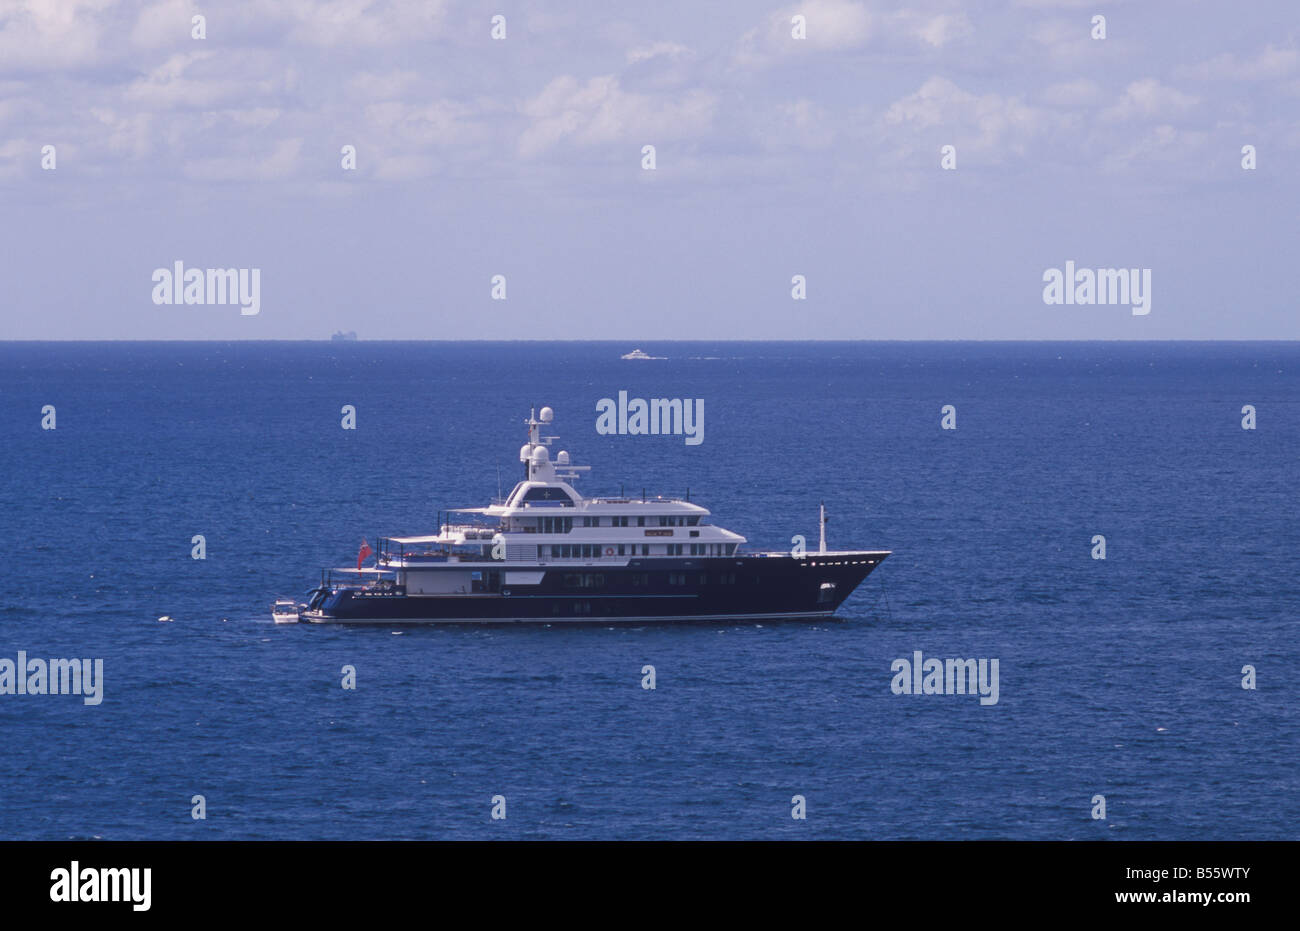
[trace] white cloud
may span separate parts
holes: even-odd
[[[779,10],[768,15],[762,24],[747,31],[740,38],[733,60],[736,65],[748,68],[764,67],[785,56],[818,51],[856,48],[862,46],[872,33],[873,17],[864,4],[843,0],[809,0],[803,4]],[[792,34],[793,26],[792,19],[796,14],[804,15],[806,23],[806,39],[795,39]]]
[[[850,0],[808,0],[802,4],[782,9],[769,15],[762,23],[743,34],[733,55],[733,64],[745,68],[761,68],[787,57],[820,52],[853,50],[876,46],[909,53],[945,47],[972,34],[974,29],[965,13],[961,11],[916,9],[914,5],[890,10],[881,3]],[[806,18],[806,39],[794,39],[792,19],[798,13]]]
[[[206,181],[261,181],[276,180],[292,177],[298,169],[303,140],[296,138],[279,141],[269,153],[259,153],[255,150],[241,156],[224,156],[191,161],[185,167],[185,174],[192,179]]]
[[[964,13],[950,13],[928,14],[905,10],[891,16],[891,27],[896,28],[913,38],[933,48],[941,48],[974,32],[973,27]]]
[[[660,57],[677,58],[690,53],[688,47],[675,42],[660,41],[632,49],[628,51],[626,58],[628,64],[634,64]]]
[[[468,143],[479,141],[484,133],[473,121],[479,110],[470,104],[447,100],[437,100],[425,103],[410,103],[398,101],[384,101],[365,107],[366,135],[375,134],[386,144],[400,144],[405,148]]]
[[[1103,112],[1102,118],[1112,120],[1126,120],[1138,118],[1158,119],[1163,121],[1186,113],[1198,104],[1198,98],[1163,84],[1152,77],[1129,84],[1115,105]]]
[[[1206,145],[1209,136],[1205,132],[1194,130],[1181,130],[1167,123],[1162,123],[1145,130],[1141,135],[1110,152],[1103,161],[1103,166],[1108,172],[1150,165],[1168,165],[1172,163],[1204,161],[1196,153]]]
[[[1068,19],[1055,19],[1038,22],[1027,31],[1032,44],[1029,48],[1037,53],[1048,66],[1058,69],[1074,71],[1086,67],[1095,67],[1099,61],[1122,56],[1122,41],[1114,37],[1104,40],[1091,39],[1091,25],[1088,17],[1075,17]]]
[[[799,99],[794,101],[778,104],[768,113],[764,114],[759,128],[754,133],[756,139],[766,150],[775,151],[794,149],[814,150],[824,149],[832,145],[836,137],[836,120],[821,106],[810,99]]]
[[[110,108],[96,107],[90,111],[92,117],[98,122],[97,133],[100,137],[99,144],[111,151],[126,157],[136,158],[146,156],[152,149],[151,131],[153,118],[150,113],[123,113]]]
[[[711,126],[717,102],[714,95],[699,91],[657,95],[630,93],[622,89],[615,75],[590,78],[585,84],[570,76],[555,78],[537,96],[521,105],[520,111],[530,123],[518,139],[518,151],[525,157],[537,155],[565,140],[581,145],[620,143],[639,145],[686,137],[704,132]]]
[[[137,47],[151,49],[173,47],[187,41],[199,41],[192,39],[193,16],[202,12],[193,0],[161,0],[141,10],[132,29],[131,42]]]
[[[432,38],[440,33],[445,15],[448,0],[310,0],[277,0],[264,3],[268,16],[286,18],[290,23],[290,40],[307,44],[327,47],[344,46],[382,46]]]
[[[1043,100],[1052,105],[1062,107],[1071,107],[1084,106],[1096,102],[1099,98],[1101,91],[1100,87],[1093,81],[1086,79],[1079,79],[1074,81],[1054,84],[1046,88],[1042,93]]]
[[[797,13],[804,14],[807,24],[807,40],[801,40],[814,49],[837,49],[858,47],[868,39],[872,31],[873,17],[864,4],[843,0],[810,0],[775,16],[773,27],[779,33],[783,33],[783,40],[791,40],[791,19]]]
[[[1095,8],[1100,0],[1016,0],[1016,6],[1043,9],[1070,9]],[[1113,5],[1121,0],[1108,0]]]
[[[394,70],[383,72],[362,71],[355,74],[348,81],[348,89],[358,97],[368,100],[385,100],[404,99],[420,86],[422,79],[418,73],[412,70]]]
[[[101,41],[107,25],[108,13],[117,4],[116,0],[9,0],[0,5],[0,71],[15,71],[28,69],[43,71],[86,67],[97,63],[101,56]]]
[[[126,87],[122,97],[127,101],[152,109],[212,108],[226,104],[250,105],[265,99],[275,100],[296,85],[296,75],[293,69],[276,71],[282,66],[258,53],[227,52],[218,57],[213,49],[197,49],[174,54]]]
[[[895,102],[884,114],[883,124],[912,134],[940,126],[948,131],[948,141],[984,150],[1002,148],[1012,151],[1019,151],[1024,140],[1046,128],[1046,114],[1026,104],[1018,97],[1005,97],[995,94],[978,95],[965,91],[946,78],[932,77],[915,92]]]
[[[1241,59],[1230,53],[1223,53],[1205,62],[1179,69],[1178,76],[1204,80],[1219,80],[1252,81],[1284,78],[1295,72],[1300,61],[1300,51],[1293,47],[1276,47],[1270,44],[1253,57]]]

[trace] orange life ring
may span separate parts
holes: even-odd
[[[605,556],[613,556],[615,552],[614,547],[607,547],[605,551]]]

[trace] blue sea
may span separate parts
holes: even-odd
[[[0,695],[0,837],[12,839],[973,839],[1296,839],[1300,820],[1300,639],[1295,635],[1300,596],[1300,343],[640,343],[658,361],[621,361],[631,345],[604,343],[359,343],[0,343],[0,545],[7,570],[0,608],[0,657],[103,658],[103,703],[91,707],[74,695]],[[577,484],[584,493],[686,493],[757,548],[788,549],[795,533],[816,541],[818,503],[827,502],[830,546],[894,551],[831,621],[616,627],[354,629],[271,624],[271,601],[311,589],[324,567],[354,564],[361,538],[433,531],[439,508],[480,505],[516,481],[529,408],[552,405],[557,446],[594,469]],[[599,436],[595,403],[618,394],[704,399],[704,443],[691,447],[679,436]],[[926,658],[997,658],[1000,696],[893,694],[891,664],[920,650]],[[355,406],[357,430],[341,429],[343,405]],[[956,430],[940,429],[944,405],[955,407]],[[356,690],[341,688],[343,666],[356,667]],[[506,797],[506,819],[491,819],[493,796]],[[806,820],[791,818],[793,796],[806,798]],[[43,406],[54,405],[56,429],[41,429]],[[1242,429],[1244,405],[1255,406],[1257,429]],[[642,689],[643,666],[655,666],[656,689]],[[190,558],[197,534],[206,538],[206,560]],[[1106,559],[1093,559],[1095,535],[1105,536]],[[1254,667],[1257,688],[1242,688],[1244,666]]]

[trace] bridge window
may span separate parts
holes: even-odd
[[[573,503],[565,492],[555,488],[535,487],[528,490],[521,500],[523,503],[546,502],[563,506],[572,507]]]

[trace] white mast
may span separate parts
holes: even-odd
[[[824,503],[823,501],[820,506],[820,533],[819,554],[824,554],[827,552],[826,541],[826,519]]]

